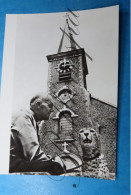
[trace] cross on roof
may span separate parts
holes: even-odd
[[[63,142],[65,143],[61,145],[64,147],[64,151],[65,153],[69,153],[69,152],[66,147],[67,146],[69,145],[65,142]]]

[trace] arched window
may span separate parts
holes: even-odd
[[[58,122],[59,124],[58,123],[59,129],[59,135],[61,140],[72,139],[73,139],[72,134],[72,122],[71,113],[68,111],[64,111],[66,112],[61,112],[59,118]]]

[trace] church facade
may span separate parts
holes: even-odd
[[[81,146],[79,138],[79,133],[80,129],[85,128],[93,128],[100,136],[101,150],[108,165],[109,171],[111,173],[115,173],[116,151],[116,139],[117,117],[117,109],[111,105],[105,103],[92,97],[88,90],[88,83],[86,83],[86,76],[88,75],[88,71],[84,49],[75,49],[66,52],[62,52],[52,55],[48,55],[47,58],[49,63],[48,80],[48,94],[51,95],[54,106],[54,110],[50,117],[49,121],[45,121],[45,123],[41,125],[40,135],[40,139],[41,145],[43,149],[47,154],[53,155],[58,155],[63,152],[72,153],[78,156],[82,160],[83,156],[83,152]]]

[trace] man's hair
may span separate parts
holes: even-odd
[[[30,104],[30,109],[34,109],[33,108],[39,101],[40,103],[43,102],[47,103],[52,102],[52,99],[50,95],[44,93],[40,93],[36,95],[32,98],[31,97]]]

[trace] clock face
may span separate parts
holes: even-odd
[[[62,73],[66,73],[67,72],[68,73],[69,71],[70,73],[73,67],[70,63],[70,62],[65,59],[58,65],[57,70],[58,72]]]
[[[63,73],[64,71],[68,72],[71,71],[71,64],[70,66],[69,62],[63,63],[65,62],[61,63],[59,67],[61,71],[62,69]]]

